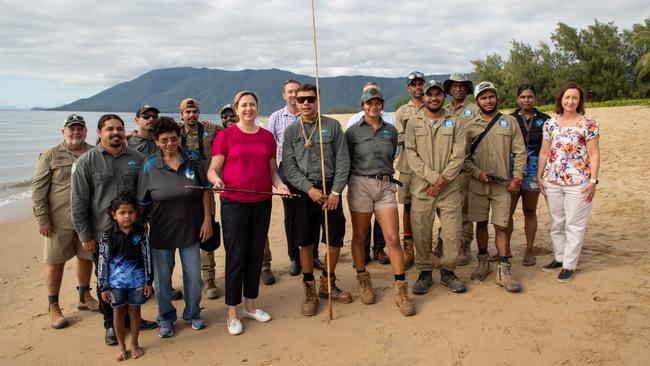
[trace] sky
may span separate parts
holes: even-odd
[[[131,80],[153,69],[185,66],[231,70],[277,68],[307,75],[315,75],[311,9],[311,0],[161,0],[157,1],[123,0],[104,1],[86,0],[0,0],[0,107],[52,107],[93,95],[120,82]],[[536,45],[541,41],[550,42],[550,36],[559,22],[584,29],[596,19],[601,22],[613,22],[621,29],[626,29],[650,16],[647,0],[598,1],[582,0],[515,1],[507,0],[464,0],[449,2],[426,0],[390,0],[379,2],[348,0],[315,0],[317,39],[320,76],[361,75],[393,77],[404,76],[414,69],[430,74],[472,71],[471,61],[494,52],[507,56],[512,39]]]

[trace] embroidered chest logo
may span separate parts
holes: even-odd
[[[509,125],[508,121],[504,119],[501,119],[499,122],[500,127],[505,128],[507,128]]]
[[[129,160],[127,164],[130,169],[138,169],[138,165],[136,161],[134,160]]]
[[[463,113],[464,113],[464,115],[468,117],[472,116],[472,111],[469,109],[465,109]]]
[[[444,127],[449,128],[450,128],[454,127],[455,123],[453,120],[450,120],[448,119],[444,121]]]
[[[138,245],[141,239],[141,235],[139,234],[134,234],[131,239],[132,244],[134,245]]]

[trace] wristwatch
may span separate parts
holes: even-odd
[[[600,182],[599,181],[598,179],[590,179],[590,183],[594,183],[592,184],[596,185]]]

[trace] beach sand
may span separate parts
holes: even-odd
[[[226,308],[223,299],[201,301],[207,329],[195,331],[182,321],[177,322],[175,337],[160,340],[156,331],[142,331],[139,342],[147,354],[137,364],[154,365],[355,365],[646,365],[650,364],[650,257],[648,253],[650,208],[650,153],[647,148],[645,123],[650,107],[621,107],[588,110],[588,114],[597,120],[601,127],[601,175],[577,276],[571,283],[559,284],[555,275],[540,271],[540,266],[552,260],[547,209],[542,199],[539,206],[539,226],[536,243],[537,265],[529,268],[521,265],[524,243],[522,213],[517,210],[513,240],[513,273],[523,282],[524,292],[511,295],[494,283],[494,273],[484,282],[468,280],[477,259],[456,271],[460,278],[468,281],[468,294],[452,294],[436,280],[428,295],[413,297],[418,314],[409,318],[401,317],[394,303],[390,265],[369,264],[377,296],[377,304],[364,306],[358,299],[349,243],[351,232],[349,224],[342,256],[336,272],[339,286],[353,292],[355,300],[350,304],[334,304],[334,320],[328,321],[326,301],[320,301],[318,315],[307,319],[299,314],[302,295],[301,277],[289,277],[283,226],[283,211],[280,199],[274,199],[270,237],[274,257],[273,268],[279,282],[272,286],[262,286],[257,305],[272,314],[274,320],[265,324],[244,320],[244,334],[236,337],[228,335],[225,324]],[[62,308],[71,325],[61,331],[49,328],[45,288],[43,283],[42,240],[32,217],[0,224],[0,291],[0,365],[50,365],[113,364],[117,348],[104,345],[101,315],[76,310],[75,260],[67,263],[61,294]],[[223,289],[224,251],[221,247],[217,252],[218,286]],[[143,306],[144,318],[154,320],[156,315],[155,299]],[[411,284],[418,278],[413,268],[406,273]],[[174,283],[180,287],[180,273],[177,265]],[[183,301],[174,303],[181,314]]]

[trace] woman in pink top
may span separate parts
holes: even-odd
[[[255,309],[254,302],[259,293],[259,284],[264,247],[269,228],[271,209],[271,196],[267,194],[260,194],[236,192],[222,192],[221,197],[221,216],[226,257],[225,274],[225,289],[226,303],[229,307],[227,322],[228,331],[234,336],[244,331],[236,307],[242,302],[242,289],[245,300],[243,316],[265,322],[272,318],[269,314],[260,309]],[[239,122],[218,134],[212,147],[213,158],[208,173],[208,178],[215,188],[237,189],[264,192],[271,192],[273,186],[281,193],[290,194],[289,189],[281,180],[277,172],[276,153],[276,144],[272,133],[255,125],[259,101],[255,92],[243,91],[234,96],[232,105],[239,117]]]
[[[598,181],[600,158],[598,124],[593,120],[584,116],[584,92],[576,82],[569,82],[562,87],[555,100],[555,109],[557,116],[546,121],[543,132],[543,140],[539,156],[537,178],[541,191],[545,195],[551,220],[551,234],[554,250],[554,260],[541,268],[549,273],[562,267],[558,277],[558,282],[568,282],[573,279],[581,251],[589,214]]]

